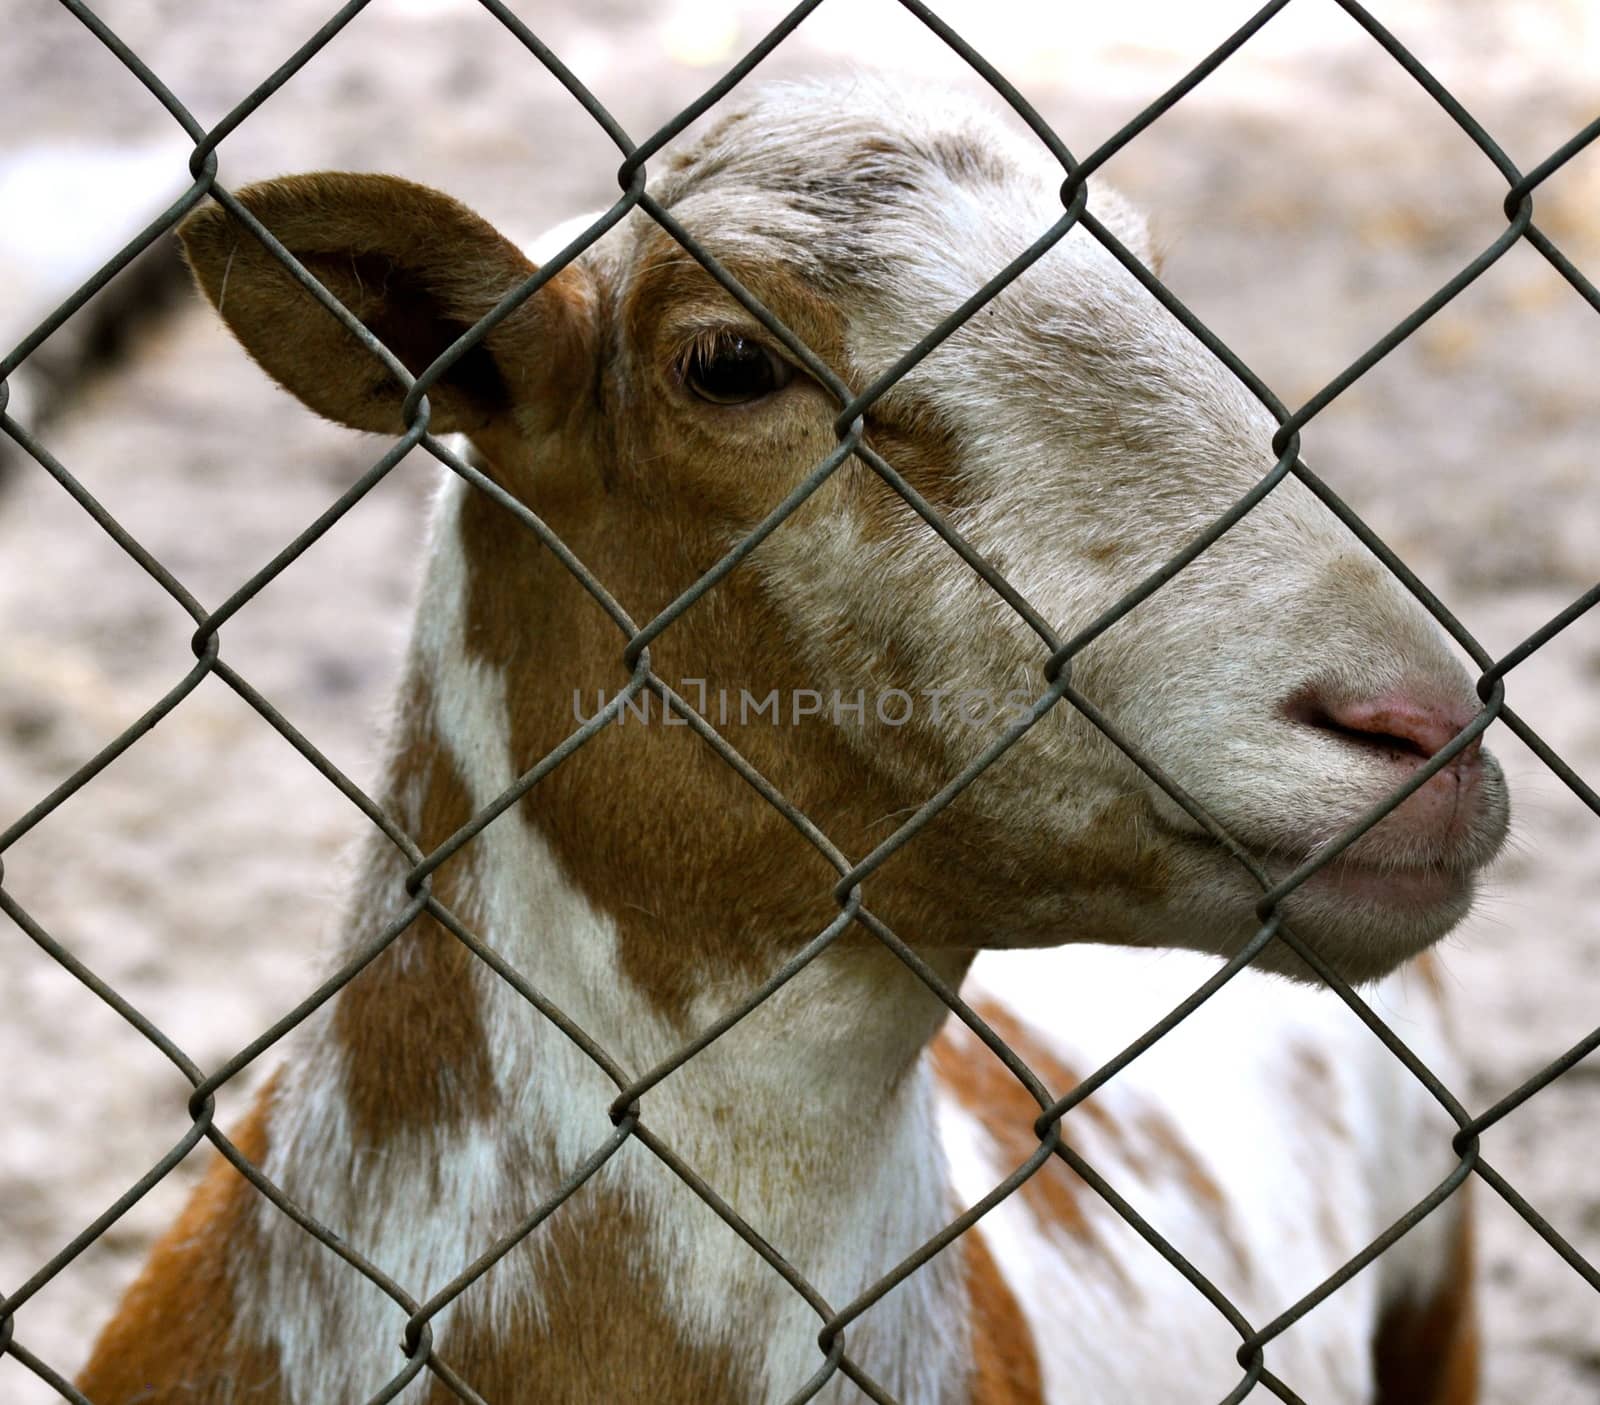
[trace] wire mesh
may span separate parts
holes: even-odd
[[[371,1402],[394,1399],[424,1371],[464,1402],[481,1398],[435,1349],[432,1322],[632,1141],[652,1152],[809,1306],[817,1318],[817,1370],[791,1399],[810,1400],[840,1373],[876,1402],[893,1398],[849,1355],[848,1327],[1053,1159],[1065,1161],[1237,1331],[1240,1379],[1223,1404],[1261,1392],[1289,1402],[1300,1398],[1266,1367],[1269,1344],[1475,1178],[1503,1199],[1590,1287],[1600,1291],[1600,1273],[1482,1155],[1481,1135],[1600,1046],[1599,1028],[1488,1108],[1474,1115],[1283,919],[1283,901],[1496,723],[1511,729],[1597,817],[1600,797],[1506,702],[1506,676],[1600,601],[1597,585],[1501,657],[1492,656],[1378,536],[1299,457],[1301,432],[1326,408],[1516,245],[1526,242],[1598,313],[1600,294],[1534,220],[1537,188],[1600,136],[1597,119],[1525,173],[1421,61],[1356,0],[1337,2],[1469,138],[1505,182],[1504,229],[1471,261],[1298,408],[1292,409],[1086,208],[1089,177],[1202,83],[1291,2],[1274,0],[1087,156],[1075,157],[1020,91],[923,3],[899,0],[1033,131],[1061,165],[1060,217],[1027,249],[936,324],[858,395],[652,196],[646,163],[741,84],[823,1],[802,2],[690,105],[638,143],[523,19],[497,0],[479,3],[582,107],[619,152],[616,203],[415,377],[219,181],[218,145],[318,54],[367,2],[349,2],[209,131],[83,0],[59,0],[167,111],[193,142],[190,188],[0,360],[0,428],[194,620],[194,665],[140,718],[0,834],[0,908],[34,943],[149,1041],[190,1083],[189,1128],[156,1164],[0,1304],[0,1353],[8,1353],[72,1402],[87,1398],[16,1336],[17,1313],[206,1138],[271,1203],[405,1312],[404,1362]],[[653,619],[636,622],[537,515],[429,432],[428,392],[459,359],[621,219],[636,210],[654,221],[776,337],[836,401],[836,448],[734,548]],[[1174,556],[1091,623],[1065,638],[864,439],[864,418],[882,395],[1076,227],[1087,231],[1265,407],[1276,421],[1273,469]],[[560,560],[616,626],[626,688],[445,842],[428,853],[223,658],[217,632],[325,534],[418,445],[516,520]],[[220,202],[405,388],[405,431],[330,507],[216,609],[208,611],[8,410],[7,377],[119,272],[207,197]],[[1481,710],[1471,724],[1402,785],[1286,877],[1274,880],[1207,810],[1073,686],[1073,658],[1208,550],[1291,475],[1317,496],[1476,662]],[[175,710],[208,675],[223,681],[396,846],[409,866],[406,907],[296,1007],[215,1069],[204,1069],[35,920],[4,886],[4,853]],[[823,483],[853,458],[895,492],[1039,638],[1040,693],[1031,708],[866,856],[854,862],[651,668],[650,644],[713,590]],[[427,913],[598,1067],[617,1090],[608,1110],[614,1128],[554,1193],[444,1287],[422,1301],[300,1207],[214,1125],[216,1093],[347,985]],[[787,821],[834,871],[838,916],[748,995],[658,1067],[632,1074],[476,934],[433,891],[432,874],[638,698],[653,694]],[[1260,884],[1257,936],[1171,1013],[1069,1091],[1050,1090],[983,1018],[866,904],[871,876],[1046,715],[1062,705],[1076,709]],[[831,1304],[649,1125],[650,1092],[789,982],[851,929],[862,929],[909,969],[1001,1062],[1038,1105],[1038,1150],[993,1190],[848,1305]],[[1451,1173],[1379,1236],[1270,1322],[1253,1322],[1061,1138],[1062,1118],[1198,1009],[1273,942],[1291,949],[1416,1078],[1456,1125]]]

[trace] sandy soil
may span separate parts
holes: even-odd
[[[1336,6],[1299,0],[1240,56],[1112,162],[1106,175],[1158,214],[1171,285],[1292,404],[1304,400],[1499,233],[1503,183],[1465,137]],[[6,891],[207,1068],[227,1057],[309,989],[354,810],[220,683],[208,679],[164,724],[5,854]],[[1600,433],[1600,322],[1530,249],[1519,248],[1314,422],[1306,454],[1494,652],[1509,648],[1592,583],[1600,569],[1600,487],[1588,456]],[[307,167],[383,168],[450,188],[508,229],[531,231],[609,200],[617,157],[576,106],[480,9],[447,0],[380,0],[222,146],[226,183]],[[216,604],[366,467],[379,448],[315,420],[269,387],[203,311],[192,305],[136,330],[111,365],[76,377],[45,433],[49,448],[206,604]],[[0,821],[11,822],[177,682],[190,664],[188,618],[34,465],[13,460],[0,485]],[[8,924],[0,925],[0,1051],[8,1109],[0,1151],[0,1288],[16,1288],[180,1137],[187,1087],[139,1036]],[[1600,1021],[1600,821],[1500,727],[1489,738],[1513,777],[1518,836],[1479,912],[1445,948],[1475,1108],[1489,1105]],[[409,461],[223,631],[225,656],[350,775],[371,777],[374,728],[405,626],[430,463]],[[1116,6],[951,3],[940,10],[1029,93],[1076,149],[1088,150],[1203,54],[1248,7],[1126,1]],[[1600,17],[1576,0],[1465,0],[1451,8],[1404,0],[1381,13],[1526,169],[1594,116]],[[673,6],[593,0],[539,6],[541,34],[641,134],[678,108],[778,15],[775,6],[722,0]],[[1493,1195],[1480,1195],[1489,1401],[1565,1405],[1600,1398],[1600,1301]],[[170,136],[171,121],[63,10],[45,0],[21,0],[0,53],[6,140],[147,153]],[[101,12],[208,124],[317,26],[326,2],[106,0]],[[1593,1153],[1598,1068],[1578,1066],[1485,1137],[1486,1154],[1573,1244],[1600,1261],[1600,1179]],[[17,1338],[69,1373],[197,1169],[195,1156],[18,1313]],[[1600,619],[1587,617],[1511,675],[1508,699],[1592,785],[1600,780]],[[767,65],[788,74],[854,61],[960,82],[960,65],[896,6],[829,3]],[[1538,194],[1539,222],[1581,266],[1600,274],[1600,150],[1582,155]],[[12,1360],[0,1357],[0,1398],[24,1405],[58,1398]],[[0,224],[82,221],[46,199],[0,209]],[[140,208],[184,186],[181,145],[165,188],[139,198]],[[221,1099],[224,1122],[244,1103],[249,1076]]]

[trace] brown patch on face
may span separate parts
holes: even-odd
[[[1473,1283],[1475,1255],[1469,1201],[1462,1210],[1445,1276],[1431,1297],[1420,1301],[1404,1301],[1390,1305],[1382,1317],[1374,1344],[1376,1385],[1375,1405],[1475,1405],[1479,1398],[1480,1352]],[[1456,1195],[1466,1195],[1465,1185]]]
[[[1041,1370],[1031,1327],[993,1258],[978,1225],[971,1227],[962,1237],[972,1336],[973,1369],[970,1405],[1043,1405],[1045,1399]]]
[[[626,345],[663,368],[675,362],[685,318],[666,316],[692,309],[700,326],[724,316],[730,323],[751,324],[751,316],[723,286],[663,229],[646,233],[615,314]],[[751,260],[728,251],[718,259],[724,268],[776,315],[815,355],[846,379],[849,369],[845,352],[845,319],[834,302],[820,293],[801,274],[776,262]],[[769,334],[751,325],[751,334],[766,338]],[[831,427],[831,414],[822,423]]]
[[[950,525],[958,525],[964,507],[970,503],[970,494],[961,472],[960,446],[956,434],[929,405],[891,396],[892,406],[880,401],[868,415],[866,440]],[[885,541],[907,532],[917,536],[932,530],[898,493],[863,464],[851,467],[852,482],[858,486],[858,503],[864,535],[871,541]]]
[[[530,792],[521,811],[547,841],[569,882],[615,924],[622,970],[657,1012],[685,1028],[693,997],[713,981],[734,999],[837,917],[833,869],[687,726],[666,723],[659,698],[640,696],[648,721],[627,714],[595,736]],[[686,298],[704,305],[708,280],[681,252],[663,243],[630,278],[616,313],[639,365],[616,393],[617,401],[649,396],[649,407],[633,404],[491,466],[495,478],[529,503],[638,621],[648,620],[713,563],[836,443],[821,397],[746,415],[688,402],[668,374],[673,342],[660,326]],[[624,637],[561,565],[512,517],[483,494],[468,493],[458,527],[469,579],[462,642],[468,657],[503,676],[510,728],[505,783],[536,765],[625,684]],[[705,713],[745,758],[818,822],[846,854],[865,854],[882,838],[882,819],[938,788],[908,790],[904,763],[866,770],[829,721],[727,721],[711,696]],[[651,645],[652,667],[669,684],[698,677],[734,698],[779,696],[785,706],[816,685],[754,561],[735,571]],[[937,825],[917,840],[917,862],[900,857],[872,881],[874,909],[912,941],[971,950],[979,903],[957,910],[931,877],[973,868],[980,846]],[[839,334],[837,313],[768,269],[758,291],[825,356]],[[830,483],[779,532],[800,533],[820,514],[848,509],[843,490]],[[985,921],[1026,906],[1026,897],[995,874]],[[914,744],[897,731],[888,740],[902,749]],[[845,944],[871,940],[852,931]]]
[[[239,1330],[234,1268],[261,1262],[261,1244],[252,1218],[260,1193],[217,1153],[180,1217],[161,1239],[100,1338],[76,1386],[98,1405],[128,1405],[179,1400],[197,1405],[287,1405],[277,1348],[247,1341]],[[278,1081],[275,1074],[258,1095],[254,1108],[230,1138],[244,1156],[257,1167],[263,1164],[268,1148],[268,1126]]]
[[[494,1112],[497,1096],[484,1027],[478,959],[432,916],[424,912],[339,994],[332,1014],[332,1034],[345,1057],[345,1097],[358,1142],[380,1146],[401,1133],[444,1136]],[[452,757],[433,731],[429,690],[418,682],[408,712],[407,726],[394,756],[387,788],[391,806],[424,854],[431,852],[472,816],[472,799]],[[458,855],[433,873],[433,892],[473,930],[484,936],[473,913],[462,909],[458,883],[463,857]],[[407,899],[397,882],[393,900],[396,909]]]
[[[521,810],[548,843],[567,879],[616,926],[621,970],[656,1012],[681,1025],[695,996],[710,979],[733,990],[759,983],[782,959],[780,952],[823,929],[837,914],[832,872],[771,806],[752,791],[686,726],[666,723],[660,698],[649,696],[647,722],[631,716],[603,730],[528,793]],[[578,728],[572,694],[580,692],[585,717],[596,711],[596,693],[614,696],[626,681],[621,633],[501,508],[478,493],[462,505],[462,547],[471,566],[465,644],[469,656],[503,671],[510,716],[506,782],[528,770]],[[690,611],[689,632],[706,629],[704,611]],[[668,681],[701,671],[659,666]],[[796,729],[772,727],[769,740],[788,741]],[[750,583],[729,581],[723,591],[748,591]],[[665,639],[652,652],[671,655]]]
[[[590,1188],[561,1209],[512,1255],[537,1255],[560,1271],[537,1273],[537,1303],[524,1297],[504,1317],[490,1317],[483,1309],[486,1296],[481,1286],[466,1292],[454,1320],[437,1335],[437,1352],[481,1397],[498,1405],[610,1405],[647,1396],[653,1405],[745,1405],[759,1397],[759,1341],[737,1341],[731,1331],[722,1339],[696,1340],[682,1318],[682,1290],[663,1275],[654,1257],[640,1248],[650,1242],[651,1227],[632,1200],[623,1195]],[[455,1405],[459,1397],[437,1380],[425,1397],[427,1405]]]

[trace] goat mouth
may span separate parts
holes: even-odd
[[[1467,914],[1476,893],[1476,875],[1481,866],[1474,855],[1372,853],[1368,845],[1356,844],[1318,867],[1285,896],[1286,912],[1290,919],[1314,927],[1351,919],[1366,927],[1374,922],[1385,928],[1425,929],[1437,937]],[[1260,897],[1260,890],[1237,862],[1209,837],[1181,829],[1157,810],[1151,815],[1155,825],[1193,854],[1209,850],[1212,869],[1227,869],[1230,891]],[[1313,856],[1314,848],[1263,845],[1254,852],[1269,881],[1278,882]]]
[[[1470,871],[1433,864],[1401,867],[1362,862],[1341,854],[1308,877],[1301,887],[1322,897],[1372,907],[1418,911],[1455,905],[1471,895],[1473,882]]]
[[[1447,857],[1403,859],[1369,856],[1359,844],[1326,862],[1295,887],[1295,891],[1314,887],[1329,896],[1339,895],[1358,900],[1385,902],[1408,901],[1419,905],[1453,899],[1471,890],[1476,863]],[[1271,878],[1279,880],[1312,857],[1313,850],[1264,845],[1255,852]],[[1197,849],[1210,849],[1229,865],[1237,864],[1210,837],[1177,827],[1157,811],[1150,816],[1155,824],[1179,842]]]

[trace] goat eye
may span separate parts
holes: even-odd
[[[717,405],[736,405],[758,400],[784,387],[793,377],[793,367],[755,341],[736,335],[726,335],[706,343],[697,343],[690,351],[684,366],[684,382],[698,398]]]

